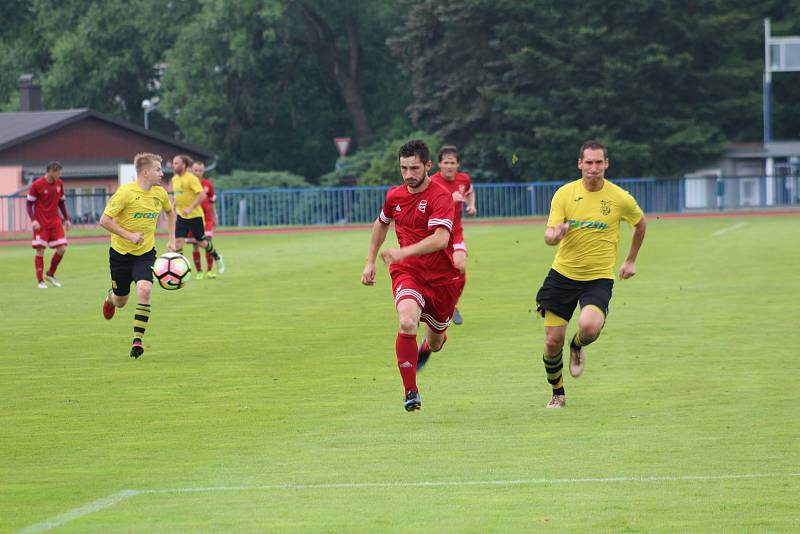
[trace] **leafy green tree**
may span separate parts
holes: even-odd
[[[391,42],[414,79],[414,103],[410,109],[416,124],[462,146],[465,159],[488,171],[486,178],[504,180],[574,177],[577,149],[582,141],[595,136],[611,147],[612,175],[673,175],[716,156],[728,142],[758,139],[761,122],[761,19],[781,4],[777,2],[734,1],[634,0],[620,4],[597,0],[534,0],[529,2],[474,0],[426,0],[411,3],[405,24]]]
[[[65,31],[52,40],[52,65],[46,76],[43,91],[48,108],[90,107],[128,120],[140,122],[142,114],[141,101],[159,92],[159,64],[164,60],[164,54],[176,37],[176,25],[187,19],[196,7],[195,1],[161,3],[155,0],[136,0],[129,2],[118,0],[96,0],[87,5],[81,6],[75,27]],[[55,21],[43,11],[39,17],[48,20],[56,33]]]
[[[42,49],[41,42],[33,37],[36,33],[36,13],[34,8],[27,0],[8,0],[3,3],[3,8],[0,14],[0,111],[19,111],[19,103],[17,84],[19,76],[25,73],[41,74],[46,69],[46,62],[42,58]]]
[[[435,166],[435,156],[441,145],[439,139],[432,135],[421,131],[417,131],[395,137],[378,140],[359,151],[353,156],[344,159],[341,168],[320,177],[320,183],[324,185],[395,185],[400,183],[401,179],[399,171],[399,147],[410,139],[422,139],[428,144]]]
[[[220,151],[222,168],[285,168],[306,176],[317,177],[335,166],[336,152],[331,138],[357,130],[357,135],[372,135],[371,121],[390,122],[393,110],[400,110],[408,102],[393,92],[392,63],[379,48],[380,37],[367,32],[385,18],[386,8],[376,1],[356,3],[360,5],[371,4],[375,9],[356,14],[349,3],[299,2],[280,0],[219,0],[204,3],[202,11],[183,29],[174,47],[168,54],[163,107],[170,112],[187,138]],[[347,95],[349,90],[361,93],[356,106]],[[368,76],[361,76],[362,65],[376,65]],[[365,117],[360,118],[356,108],[361,108]],[[348,71],[344,76],[335,74],[342,69]],[[368,52],[363,51],[365,41],[369,43]],[[366,129],[355,126],[366,121]]]

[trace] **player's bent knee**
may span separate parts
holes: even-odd
[[[590,320],[581,320],[579,323],[579,328],[581,336],[585,339],[589,340],[589,339],[593,340],[597,338],[602,330],[604,322],[592,319]]]
[[[400,317],[400,322],[399,327],[401,332],[407,334],[416,334],[418,329],[418,321],[411,317]]]

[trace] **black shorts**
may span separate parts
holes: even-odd
[[[130,292],[130,286],[132,282],[136,282],[143,280],[153,282],[152,267],[156,258],[155,248],[141,255],[126,254],[122,254],[111,248],[109,250],[109,260],[113,294],[120,296],[127,296]]]
[[[176,238],[184,238],[188,237],[190,232],[197,242],[205,240],[205,227],[203,217],[198,217],[187,219],[177,216],[176,228],[175,232]]]
[[[570,320],[577,304],[580,303],[581,308],[589,304],[597,306],[607,317],[609,303],[612,296],[613,279],[598,279],[586,281],[577,281],[566,277],[551,268],[536,296],[537,312],[544,316],[546,309],[567,321]]]

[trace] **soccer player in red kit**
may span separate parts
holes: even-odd
[[[405,390],[404,408],[408,411],[420,410],[421,401],[416,382],[418,355],[416,339],[420,319],[428,325],[426,336],[430,351],[436,352],[441,349],[447,338],[446,331],[451,320],[453,310],[463,288],[463,278],[453,262],[451,232],[453,224],[454,205],[451,195],[443,188],[431,182],[428,173],[432,165],[428,146],[422,140],[413,140],[403,145],[399,152],[399,165],[404,184],[389,190],[380,214],[373,227],[367,259],[361,278],[363,285],[375,285],[376,259],[393,219],[400,248],[386,248],[380,254],[382,261],[389,267],[395,304],[399,320],[399,329],[396,340],[397,362]]]
[[[455,213],[452,232],[453,236],[453,256],[455,264],[461,273],[465,276],[467,257],[467,248],[463,237],[462,218],[462,204],[466,202],[466,211],[468,215],[473,216],[477,215],[475,192],[469,175],[458,170],[460,164],[458,151],[455,146],[445,145],[440,150],[438,156],[439,171],[430,177],[434,183],[441,185],[451,193],[455,204]],[[457,306],[453,315],[453,322],[457,325],[462,324],[463,320]]]
[[[218,222],[216,204],[216,195],[212,182],[204,176],[205,170],[205,164],[201,161],[195,161],[192,166],[192,173],[199,178],[203,189],[206,194],[206,198],[201,204],[204,216],[205,232],[205,236],[209,239],[213,237],[213,229]],[[193,237],[187,237],[186,242],[193,244],[193,258],[196,269],[196,279],[202,279],[203,275],[200,248],[195,238]],[[214,260],[213,255],[205,253],[207,268],[206,276],[209,278],[215,278],[217,274],[212,271]]]
[[[65,236],[65,228],[69,229],[70,221],[65,202],[64,185],[61,179],[62,166],[59,162],[51,161],[47,166],[45,175],[35,180],[29,189],[27,196],[27,212],[32,222],[33,237],[32,246],[35,250],[35,264],[38,287],[44,289],[48,287],[45,280],[55,287],[63,287],[55,275],[56,270],[65,253],[67,245],[67,240]],[[44,251],[46,246],[55,250],[48,271],[44,273]],[[59,209],[63,218],[63,224],[59,213]]]

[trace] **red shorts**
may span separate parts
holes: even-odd
[[[392,288],[396,306],[401,300],[408,299],[415,300],[422,309],[420,320],[426,323],[430,328],[439,333],[443,332],[448,328],[455,308],[464,287],[465,281],[461,278],[449,284],[441,286],[431,286],[419,280],[413,275],[406,273],[399,273],[392,281]]]
[[[214,226],[213,222],[211,218],[205,218],[205,237],[209,238],[213,238],[213,230]],[[195,243],[197,242],[195,238],[190,230],[186,239],[184,240],[188,243]]]
[[[47,247],[52,248],[56,248],[60,246],[64,246],[68,245],[63,225],[59,224],[58,226],[41,227],[39,231],[33,231],[32,248],[43,248]]]

